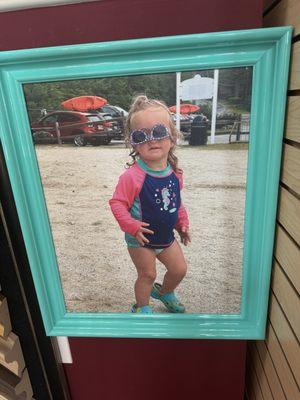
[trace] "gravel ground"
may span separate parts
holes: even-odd
[[[109,209],[108,201],[112,195],[117,180],[128,160],[128,150],[123,147],[122,143],[113,143],[108,146],[78,148],[70,145],[37,145],[36,149],[43,183],[67,309],[71,311],[86,312],[128,312],[134,301],[133,285],[136,277],[136,273],[126,249],[123,236]],[[192,242],[184,251],[188,264],[188,273],[177,292],[189,313],[239,313],[241,293],[241,275],[246,172],[247,160],[247,145],[216,145],[203,147],[179,146],[176,151],[180,162],[180,166],[184,171],[184,186],[182,197],[190,217]],[[157,262],[158,281],[162,280],[164,269],[163,265]],[[151,300],[156,312],[165,312],[164,307]]]

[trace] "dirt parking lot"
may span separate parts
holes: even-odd
[[[124,237],[110,211],[108,201],[111,197],[118,177],[124,169],[125,162],[129,160],[128,151],[121,143],[114,143],[108,146],[92,147],[76,147],[69,145],[37,145],[36,148],[47,204],[66,304],[69,311],[112,312],[128,312],[134,301],[133,285],[136,277],[136,273],[126,249]],[[187,275],[177,291],[188,312],[193,313],[238,313],[240,309],[244,211],[247,156],[247,145],[228,144],[202,147],[179,146],[176,152],[180,162],[180,166],[184,171],[184,186],[182,198],[190,216],[192,243],[184,249],[189,268]],[[164,307],[150,300],[156,312],[165,312]],[[158,281],[162,280],[164,267],[158,262]]]

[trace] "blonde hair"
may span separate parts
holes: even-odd
[[[127,147],[132,147],[129,156],[132,156],[132,161],[125,164],[130,167],[135,163],[138,156],[138,153],[135,148],[130,145],[130,137],[131,125],[134,114],[140,111],[146,110],[152,108],[161,108],[165,110],[169,116],[170,134],[171,143],[173,144],[169,151],[167,160],[172,168],[176,172],[182,172],[178,167],[178,159],[174,153],[175,147],[177,140],[180,136],[180,133],[177,129],[172,118],[172,116],[166,104],[162,101],[155,99],[150,99],[145,95],[137,95],[133,100],[129,110],[125,125],[125,142]]]

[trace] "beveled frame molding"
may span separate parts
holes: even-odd
[[[12,51],[0,53],[0,134],[32,273],[47,334],[57,336],[147,337],[156,338],[214,338],[263,339],[265,332],[276,213],[289,60],[291,33],[291,27],[276,28],[176,36]],[[66,310],[41,181],[30,129],[22,85],[27,83],[169,72],[234,67],[253,66],[253,80],[246,196],[241,307],[241,313],[233,315],[207,314],[187,314],[183,315],[165,314],[144,315],[125,313],[71,313]]]

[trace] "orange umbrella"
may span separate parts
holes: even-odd
[[[183,114],[188,114],[199,110],[200,108],[199,106],[191,104],[180,104],[180,113]],[[169,107],[169,110],[174,113],[176,113],[176,105]]]
[[[61,106],[65,108],[65,109],[77,111],[83,111],[94,110],[101,107],[107,103],[107,100],[98,96],[81,96],[73,98],[72,98],[65,101],[61,103]]]

